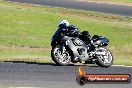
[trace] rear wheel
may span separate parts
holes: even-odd
[[[63,54],[60,49],[60,47],[62,46],[58,45],[54,47],[53,47],[51,52],[52,58],[52,59],[57,65],[61,65],[66,66],[64,65],[69,65],[71,61],[71,57],[69,53],[65,48]]]
[[[103,67],[107,67],[106,68],[111,66],[113,63],[113,56],[111,52],[109,52],[111,51],[103,47],[101,47],[101,49],[100,47],[98,51],[101,52],[105,53],[103,55],[101,54],[102,55],[97,54],[96,56],[97,60],[96,64],[99,66]]]

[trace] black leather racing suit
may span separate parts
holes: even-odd
[[[91,37],[88,31],[79,32],[78,28],[72,25],[67,28],[69,33],[71,33],[70,36],[82,38],[80,39],[84,41],[86,45],[91,44]]]

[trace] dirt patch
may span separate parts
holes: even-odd
[[[108,48],[113,52],[111,53],[116,53],[121,55],[125,54],[126,55],[132,55],[132,47],[126,46],[125,46],[121,48],[113,47]]]
[[[26,50],[30,51],[28,50],[33,51],[42,51],[40,50],[50,51],[51,49],[51,47],[46,47],[42,48],[44,47],[40,47],[26,46],[0,46],[0,50]]]
[[[61,9],[58,9],[58,13],[62,15],[69,16],[74,16],[86,18],[91,19],[99,20],[106,21],[110,21],[114,23],[118,23],[129,26],[132,26],[132,19],[131,19],[128,17],[122,17],[124,16],[120,17],[116,15],[106,14],[108,15],[101,13],[91,12],[87,11],[75,10]]]
[[[19,55],[21,56],[15,56],[7,58],[9,57],[0,57],[0,62],[6,62],[10,61],[11,62],[15,61],[22,62],[20,61],[27,62],[42,62],[40,63],[45,62],[53,62],[51,58],[52,57],[44,56],[25,56]]]
[[[132,3],[128,2],[130,3],[126,2],[118,2],[106,1],[98,1],[86,0],[76,0],[79,1],[83,2],[81,1],[85,2],[89,2],[102,3],[110,4],[119,5],[132,6]]]

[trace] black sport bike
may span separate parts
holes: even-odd
[[[95,36],[91,37],[90,42],[91,40],[90,44],[86,44],[84,39],[83,41],[80,36],[75,36],[74,37],[75,33],[66,32],[63,29],[59,28],[55,33],[52,38],[51,40],[51,44],[52,48],[51,53],[52,60],[58,65],[68,65],[72,62],[75,63],[79,62],[87,64],[92,64],[96,63],[98,66],[105,67],[109,67],[111,66],[113,62],[113,58],[112,54],[106,47],[108,44],[109,40],[107,38],[97,35],[93,35]],[[80,34],[82,33],[82,31],[79,35],[84,36]]]

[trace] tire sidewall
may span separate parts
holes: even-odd
[[[105,48],[111,55],[112,59],[110,63],[103,63],[101,59],[97,57],[97,61],[96,64],[101,67],[106,67],[106,68],[111,66],[112,65],[114,60],[113,57],[113,56],[110,50],[106,48]],[[104,48],[104,47],[103,46],[103,48]]]
[[[55,58],[54,53],[55,49],[58,47],[60,47],[60,45],[56,45],[55,47],[52,47],[51,54],[52,59],[57,65],[66,66],[70,64],[71,60],[71,57],[70,60],[66,63],[62,63],[58,60]],[[69,53],[69,52],[68,51],[68,53]]]

